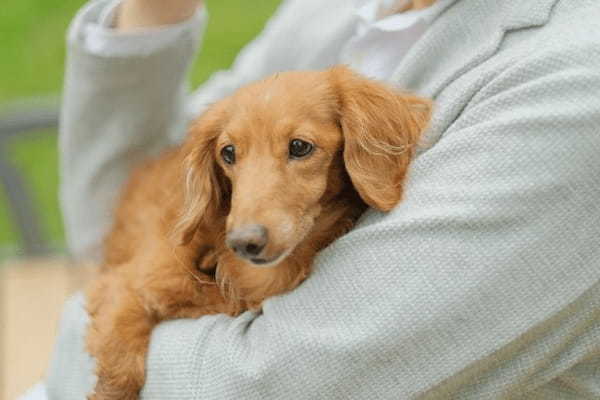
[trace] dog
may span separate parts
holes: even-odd
[[[87,337],[87,348],[96,361],[97,384],[90,400],[137,399],[144,382],[145,364],[151,330],[160,321],[222,313],[234,316],[245,310],[259,310],[264,299],[293,290],[308,276],[316,253],[349,230],[367,207],[389,212],[402,198],[403,187],[416,144],[427,125],[431,109],[430,100],[400,92],[379,82],[365,78],[342,66],[322,71],[296,71],[280,73],[242,88],[229,97],[212,105],[191,127],[185,142],[137,168],[126,185],[115,213],[114,226],[105,241],[105,260],[98,276],[87,289],[88,309],[91,321]]]

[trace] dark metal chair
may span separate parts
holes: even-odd
[[[4,108],[0,113],[0,180],[7,198],[10,217],[21,241],[20,246],[22,255],[31,256],[41,256],[50,253],[49,241],[43,236],[39,215],[39,211],[35,206],[30,190],[18,169],[13,166],[8,160],[8,142],[15,137],[30,132],[57,128],[59,119],[59,108],[57,99],[37,99],[16,103]]]

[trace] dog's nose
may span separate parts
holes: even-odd
[[[263,225],[253,224],[251,225],[247,225],[232,231],[227,235],[226,244],[240,256],[246,258],[252,258],[260,254],[267,242],[268,238],[268,231]]]

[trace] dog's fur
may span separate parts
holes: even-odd
[[[281,73],[241,89],[231,96],[213,105],[191,128],[185,143],[137,169],[127,184],[116,212],[116,221],[105,245],[105,263],[100,274],[87,291],[91,322],[87,340],[88,350],[96,358],[98,381],[92,399],[136,399],[144,381],[145,358],[152,328],[160,321],[177,318],[194,318],[213,313],[237,314],[246,309],[258,309],[265,298],[292,290],[308,276],[315,254],[349,229],[368,205],[387,212],[401,200],[403,184],[415,144],[429,119],[430,101],[398,92],[382,84],[361,77],[344,67],[336,67],[326,71]],[[260,223],[268,229],[269,240],[262,254],[272,262],[269,267],[259,266],[239,257],[225,245],[227,234],[249,223]],[[288,142],[297,138],[313,143],[314,151],[303,159],[289,159]],[[236,162],[232,165],[224,163],[219,151],[229,144],[236,146]]]

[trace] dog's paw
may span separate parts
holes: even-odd
[[[88,396],[87,400],[139,400],[139,391],[135,390],[126,389],[120,388],[110,388],[105,385],[97,386],[94,393]]]
[[[143,381],[129,374],[126,371],[121,374],[115,375],[108,375],[101,373],[98,374],[98,379],[93,393],[88,396],[88,400],[138,400]]]

